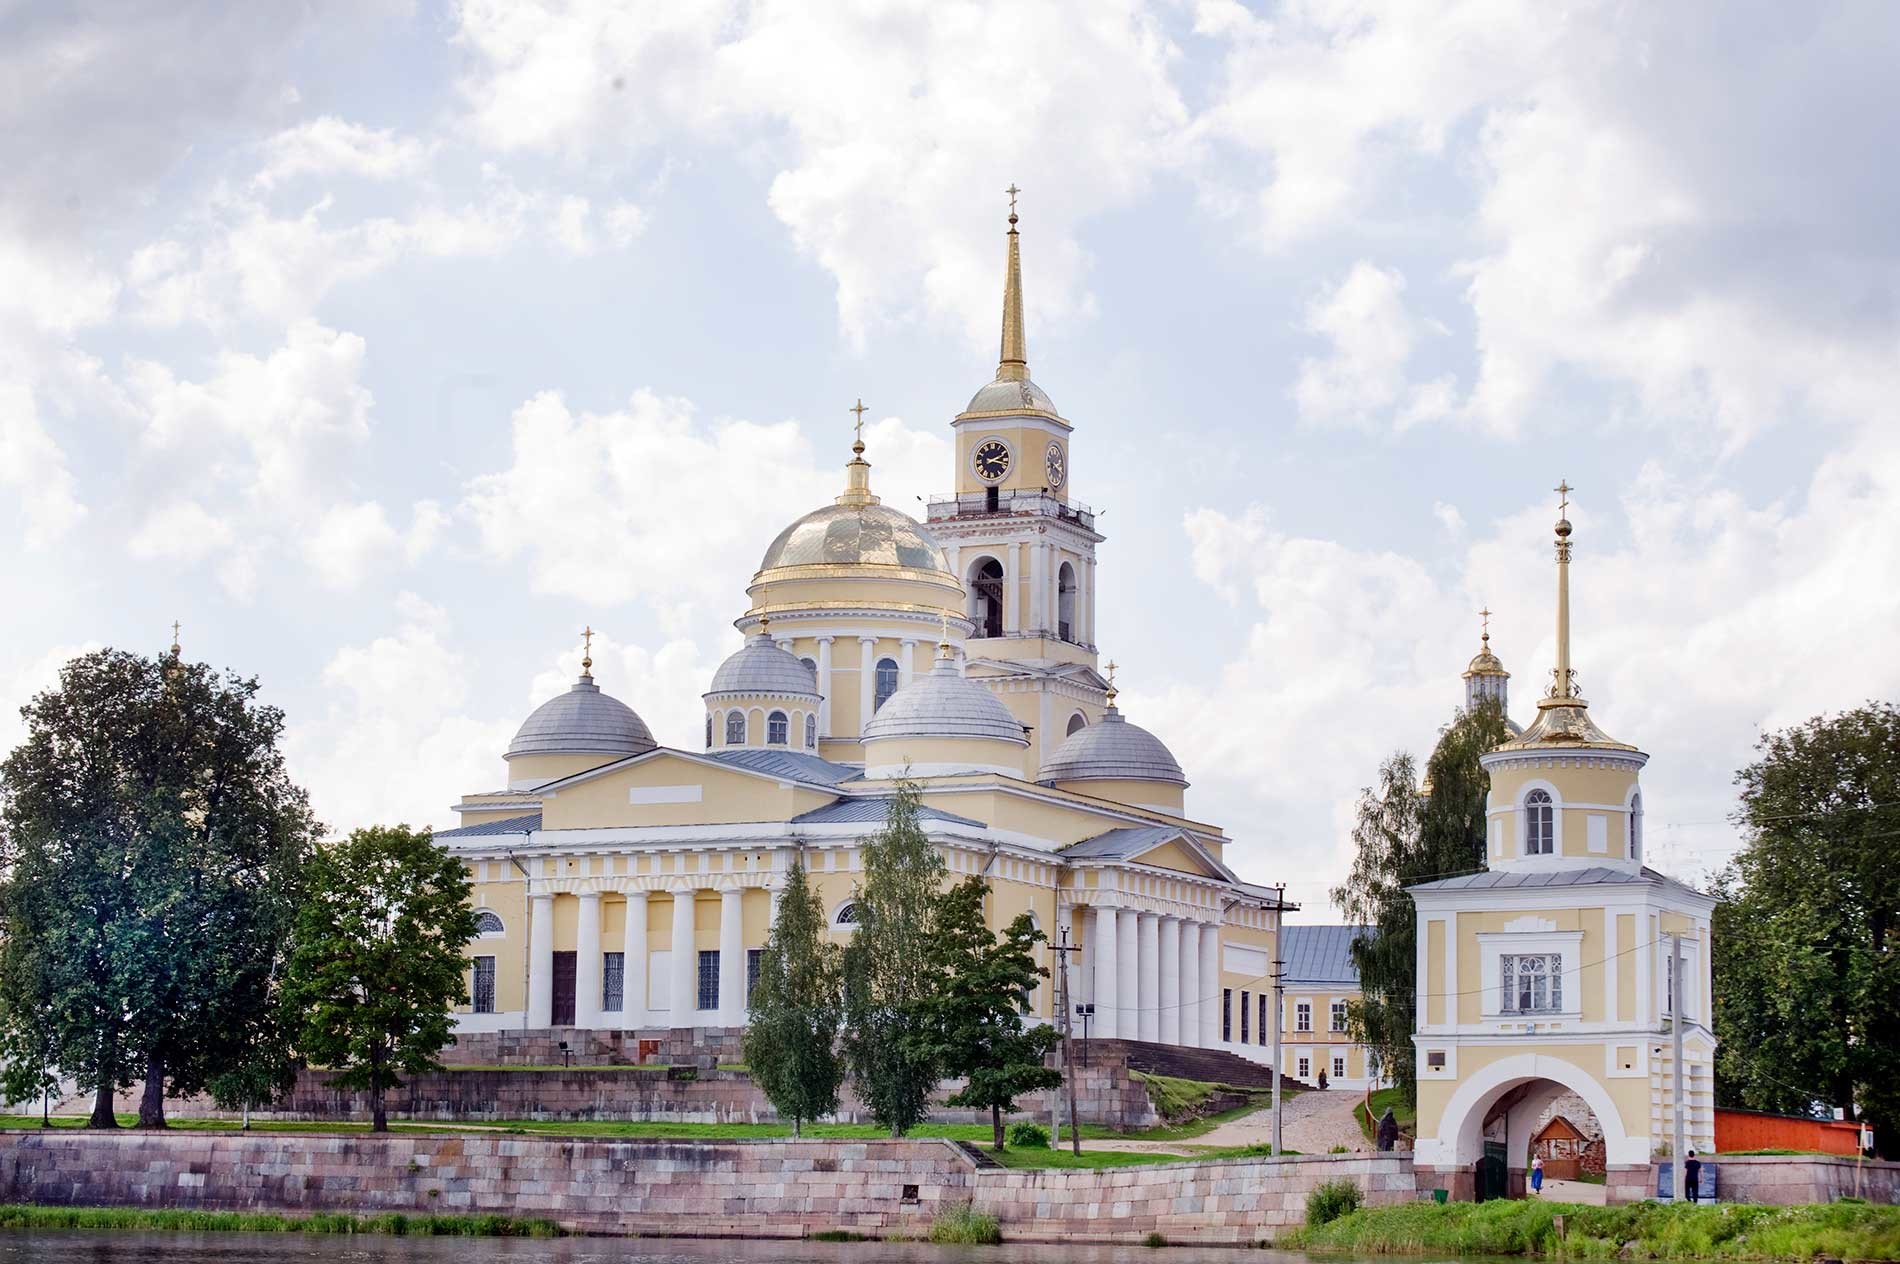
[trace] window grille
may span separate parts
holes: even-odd
[[[476,914],[476,929],[479,936],[498,936],[504,934],[504,924],[497,914],[488,910],[479,910]]]
[[[879,708],[897,691],[899,678],[899,667],[895,660],[885,658],[879,660],[876,665],[874,708]]]
[[[716,950],[703,950],[698,953],[697,1009],[703,1011],[717,1010],[720,1004],[719,995],[720,952]]]
[[[488,1014],[496,1012],[495,982],[496,960],[495,956],[478,956],[473,958],[472,999],[473,1013]]]
[[[860,908],[856,902],[850,902],[840,908],[835,918],[835,924],[840,927],[849,926],[855,927],[860,922]]]
[[[1561,1012],[1563,1008],[1561,954],[1507,954],[1500,959],[1501,973],[1502,1011],[1508,1013],[1542,1013]]]
[[[602,967],[602,1010],[610,1012],[622,1011],[624,1004],[624,952],[604,952]]]

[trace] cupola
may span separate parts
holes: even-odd
[[[784,747],[814,753],[817,745],[817,720],[821,699],[813,668],[775,643],[769,633],[769,618],[761,619],[758,632],[747,638],[743,646],[720,665],[704,698],[707,709],[705,741],[708,749],[743,746]]]
[[[1188,785],[1180,765],[1163,742],[1151,732],[1124,719],[1117,705],[1112,673],[1107,693],[1108,706],[1099,720],[1070,735],[1044,762],[1038,778],[1043,784],[1136,806],[1177,813],[1184,809],[1184,792]]]
[[[946,635],[932,671],[897,690],[877,711],[862,733],[866,777],[871,779],[990,772],[1023,777],[1023,757],[1029,743],[1022,726],[989,688],[959,673]]]
[[[629,706],[599,689],[591,673],[591,628],[584,634],[590,648],[584,650],[581,675],[568,690],[539,705],[522,723],[506,751],[510,789],[528,789],[621,758],[650,751],[658,746],[645,722]]]

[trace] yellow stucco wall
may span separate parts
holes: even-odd
[[[1507,858],[1521,854],[1522,814],[1517,806],[1528,787],[1537,782],[1554,788],[1560,822],[1558,855],[1582,859],[1591,857],[1628,858],[1628,814],[1622,809],[1639,778],[1635,769],[1619,766],[1595,768],[1529,766],[1516,762],[1492,768],[1488,808],[1500,831],[1499,846],[1493,853]],[[1603,820],[1604,850],[1594,851],[1589,848],[1590,818]]]

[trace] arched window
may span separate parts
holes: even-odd
[[[878,660],[876,666],[874,708],[879,708],[897,691],[899,678],[899,667],[895,660],[888,658]]]
[[[1643,807],[1640,793],[1632,795],[1629,812],[1629,859],[1640,863],[1642,859],[1643,829]]]
[[[1078,711],[1071,716],[1067,724],[1065,735],[1071,736],[1087,726],[1086,716]]]
[[[968,584],[971,595],[970,616],[977,625],[976,634],[980,637],[1000,637],[1003,633],[1003,598],[1004,574],[1001,564],[996,559],[987,557],[980,560],[972,570]]]
[[[800,660],[807,670],[812,673],[815,685],[817,680],[818,665],[814,659],[805,657]]]
[[[835,928],[843,930],[855,930],[860,921],[860,912],[859,905],[854,901],[842,905],[837,911],[834,917],[833,924]]]
[[[1546,790],[1538,789],[1530,792],[1525,799],[1526,824],[1525,855],[1546,855],[1554,853],[1554,804],[1551,796]]]
[[[805,734],[805,747],[809,749],[815,749],[816,743],[816,716],[812,714],[806,714],[804,726]]]
[[[505,932],[504,924],[499,916],[490,910],[482,909],[475,912],[477,935],[485,938],[502,936]]]
[[[705,718],[705,745],[709,750],[713,744],[714,725],[712,712],[708,712]]]
[[[767,718],[767,743],[773,745],[788,745],[788,720],[785,712],[774,710]]]
[[[1074,567],[1065,561],[1058,571],[1058,635],[1063,641],[1074,642],[1078,640],[1075,622],[1076,588],[1076,575]]]
[[[725,725],[725,745],[744,745],[746,739],[746,724],[744,712],[735,709],[727,714]]]

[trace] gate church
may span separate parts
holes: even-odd
[[[705,693],[704,729],[693,749],[660,745],[633,707],[602,690],[585,658],[579,680],[526,718],[505,754],[505,786],[463,797],[460,827],[436,835],[471,868],[482,935],[470,947],[473,1002],[456,1019],[461,1032],[571,1028],[626,1032],[692,1029],[699,1040],[745,1024],[747,993],[788,866],[802,855],[838,939],[852,934],[861,838],[881,824],[901,777],[921,786],[921,823],[953,876],[981,874],[990,882],[989,922],[998,929],[1026,910],[1046,934],[1081,945],[1073,999],[1093,1006],[1090,1035],[1223,1048],[1265,1061],[1271,963],[1282,907],[1272,890],[1242,881],[1226,863],[1227,833],[1189,814],[1186,776],[1164,742],[1120,713],[1112,678],[1097,665],[1095,511],[1071,496],[1073,427],[1028,372],[1016,214],[1007,232],[1000,364],[955,420],[955,491],[930,501],[925,524],[879,502],[860,437],[836,500],[795,519],[766,547],[737,624],[746,641],[714,674]],[[1053,987],[1035,995],[1035,1014],[1053,1019]]]

